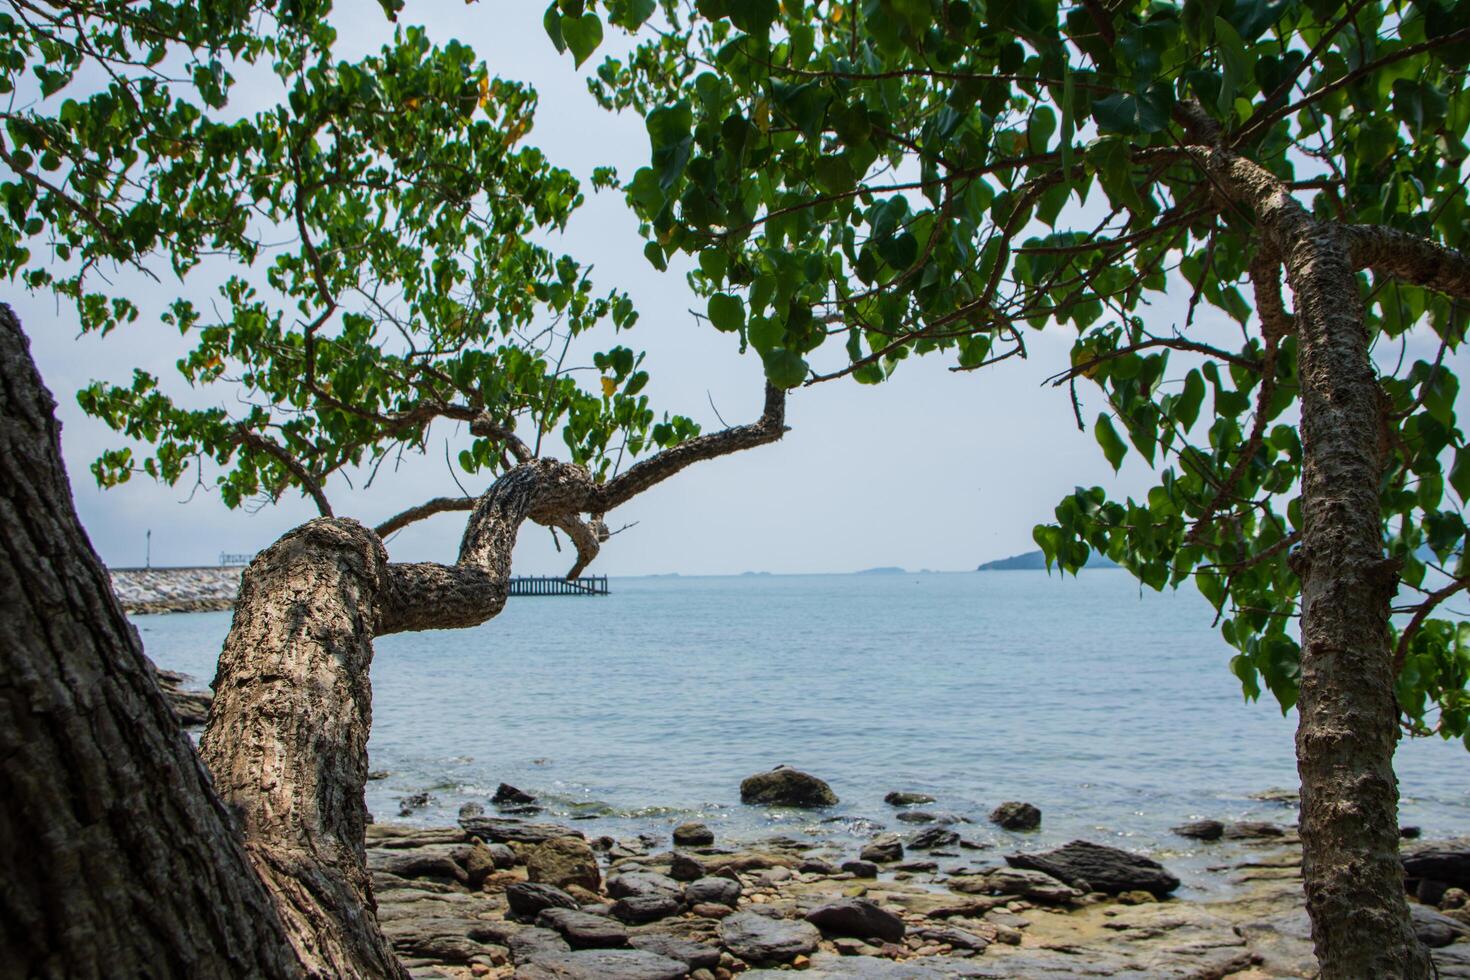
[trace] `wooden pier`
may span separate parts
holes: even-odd
[[[596,595],[609,595],[608,580],[606,576],[593,576],[570,579],[558,577],[544,577],[514,576],[510,579],[508,596]]]

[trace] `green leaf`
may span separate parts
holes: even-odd
[[[1094,427],[1094,434],[1097,442],[1102,449],[1106,458],[1115,471],[1119,470],[1122,461],[1126,453],[1126,445],[1115,430],[1111,418],[1105,413],[1100,413]]]
[[[762,355],[767,379],[774,385],[783,388],[795,388],[805,381],[808,370],[807,362],[797,352],[781,347],[776,347]]]
[[[556,0],[552,1],[546,9],[543,19],[543,27],[558,53],[565,53],[567,45],[562,32],[561,22],[562,18]]]
[[[563,16],[560,21],[560,27],[562,38],[574,57],[574,64],[579,68],[603,41],[603,26],[600,18],[596,13],[589,12],[577,17]]]
[[[745,325],[745,310],[743,301],[738,297],[724,293],[716,293],[710,297],[707,306],[708,316],[714,326],[723,332],[735,332]]]

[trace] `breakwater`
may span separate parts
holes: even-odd
[[[243,566],[219,567],[120,568],[110,570],[113,586],[126,612],[137,614],[230,610],[238,593]]]

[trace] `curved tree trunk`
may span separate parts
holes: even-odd
[[[301,975],[269,896],[262,888],[193,748],[158,689],[137,637],[113,595],[109,578],[78,521],[61,458],[54,403],[38,377],[19,325],[9,308],[0,304],[0,883],[0,975],[8,977],[296,977]]]

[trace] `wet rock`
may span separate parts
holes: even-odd
[[[552,929],[563,937],[572,949],[597,949],[622,947],[628,944],[628,931],[622,924],[606,916],[562,908],[549,908],[538,914],[536,921],[536,926]]]
[[[508,784],[501,782],[491,799],[492,803],[498,806],[507,805],[522,805],[535,803],[537,798],[534,796]]]
[[[573,897],[561,889],[550,885],[530,882],[515,882],[506,888],[505,894],[512,914],[526,921],[533,921],[544,909],[553,908],[578,909],[578,903]]]
[[[714,844],[714,834],[704,823],[690,822],[677,826],[672,833],[673,841],[676,846],[708,846]]]
[[[896,865],[893,870],[897,871],[913,873],[933,873],[938,871],[938,863],[934,861],[924,861],[908,861]]]
[[[392,874],[404,879],[417,879],[468,886],[469,876],[464,866],[455,860],[451,849],[456,845],[432,845],[413,849],[373,848],[367,852],[367,864],[370,870]]]
[[[1265,821],[1240,821],[1226,824],[1223,830],[1223,836],[1228,839],[1250,839],[1275,838],[1284,836],[1284,829],[1276,824]]]
[[[920,810],[906,810],[899,812],[895,818],[901,822],[919,824],[934,823],[938,821],[938,816],[932,812]]]
[[[1412,846],[1401,855],[1406,877],[1412,880],[1427,879],[1441,882],[1448,886],[1470,890],[1470,839],[1461,838],[1447,841],[1429,842]]]
[[[1215,841],[1220,839],[1224,832],[1225,826],[1220,820],[1206,819],[1182,824],[1172,828],[1172,832],[1179,836],[1206,841]]]
[[[685,963],[642,950],[628,949],[624,950],[582,950],[536,957],[516,971],[516,980],[681,980],[690,971]]]
[[[1261,801],[1279,803],[1296,806],[1300,804],[1300,791],[1295,789],[1276,787],[1249,794],[1249,798]]]
[[[798,956],[811,954],[816,948],[822,936],[816,927],[805,921],[777,919],[746,910],[721,920],[718,932],[722,945],[734,955],[754,965],[786,963]]]
[[[896,862],[903,858],[903,848],[899,838],[895,835],[887,834],[879,837],[866,845],[861,849],[860,856],[861,860],[880,864]]]
[[[1115,848],[1084,841],[1073,841],[1060,848],[1045,852],[1006,855],[1006,860],[1012,867],[1041,871],[1074,887],[1095,890],[1115,895],[1125,891],[1146,890],[1158,896],[1168,895],[1179,887],[1180,881],[1155,860]]]
[[[1414,930],[1420,941],[1430,948],[1439,948],[1447,946],[1461,938],[1470,935],[1470,927],[1459,921],[1424,905],[1411,902],[1409,906]]]
[[[798,870],[804,873],[826,875],[835,875],[841,873],[841,869],[835,864],[827,859],[816,856],[807,856],[798,867]]]
[[[887,804],[897,807],[904,807],[922,805],[935,802],[935,798],[927,794],[914,792],[898,791],[892,791],[885,795],[884,800]]]
[[[636,948],[685,963],[690,970],[713,970],[719,966],[722,952],[715,946],[661,933],[645,933],[632,938],[631,945]]]
[[[380,781],[388,778],[392,775],[391,771],[385,770],[372,770],[367,775],[368,781]]]
[[[826,935],[895,942],[902,940],[906,931],[906,926],[900,917],[869,900],[857,898],[845,898],[818,906],[806,914],[806,921],[818,927]]]
[[[530,851],[526,858],[527,878],[532,882],[548,884],[561,888],[576,885],[594,892],[601,887],[601,875],[596,857],[589,844],[581,837],[561,837],[541,844]]]
[[[714,903],[735,907],[742,892],[742,885],[737,881],[722,877],[704,877],[688,884],[684,891],[685,901],[691,905]]]
[[[187,729],[202,727],[207,721],[213,695],[209,690],[188,689],[184,686],[191,678],[181,673],[154,668],[154,673],[158,686],[178,719],[181,726]]]
[[[1401,826],[1399,833],[1400,838],[1406,840],[1416,840],[1420,838],[1422,834],[1422,830],[1419,826]]]
[[[501,870],[506,870],[515,866],[518,859],[513,849],[504,844],[489,844],[485,846],[490,855],[495,868]]]
[[[785,767],[779,767],[771,771],[750,776],[741,782],[740,790],[742,803],[750,804],[781,805],[807,808],[836,805],[840,800],[826,782],[805,772]]]
[[[611,913],[615,918],[630,924],[641,924],[659,920],[679,913],[682,907],[681,901],[675,896],[660,894],[632,896],[618,899],[612,906]]]
[[[704,876],[706,872],[704,864],[694,857],[683,852],[675,851],[672,856],[670,867],[670,876],[679,881],[692,881]]]
[[[652,871],[639,870],[620,873],[609,878],[607,884],[607,893],[615,899],[642,897],[670,897],[678,900],[684,892],[679,882],[667,876]]]
[[[458,817],[462,818],[483,816],[484,812],[484,807],[480,804],[476,802],[468,802],[461,805],[458,810]]]
[[[875,864],[861,860],[844,862],[841,866],[841,871],[851,874],[858,878],[876,878],[879,870]]]
[[[404,817],[413,815],[414,811],[428,807],[430,804],[437,803],[436,799],[426,791],[399,798],[398,802],[400,806],[399,816]]]
[[[984,876],[988,894],[1014,895],[1040,903],[1052,905],[1063,905],[1075,902],[1083,897],[1083,891],[1066,883],[1047,873],[1030,869],[1010,868],[999,868]]]
[[[1006,830],[1015,831],[1027,831],[1039,828],[1041,823],[1041,810],[1032,804],[1019,801],[1008,801],[1000,804],[992,811],[989,817],[990,821]]]
[[[465,831],[487,843],[508,843],[539,844],[565,837],[585,837],[579,831],[557,825],[532,823],[501,817],[473,817],[460,819],[459,824]]]
[[[932,850],[957,845],[960,841],[959,833],[940,827],[930,827],[916,833],[909,838],[909,848],[915,850]]]

